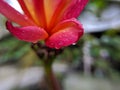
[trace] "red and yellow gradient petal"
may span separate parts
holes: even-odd
[[[62,21],[55,26],[51,31],[50,34],[52,34],[61,30],[65,28],[72,27],[74,27],[80,29],[82,26],[79,21],[76,20],[78,19],[72,18],[70,19],[69,19]]]
[[[44,10],[44,0],[18,0],[18,1],[21,6],[21,7],[26,15],[32,19],[38,26],[43,27],[45,28],[46,26],[46,20]]]
[[[80,13],[88,1],[89,0],[18,0],[22,8],[26,15],[29,15],[27,16],[32,18],[30,19],[33,19],[37,25],[38,25],[46,29],[48,33],[60,20],[70,19],[71,18],[78,17]]]
[[[18,0],[19,3],[21,7],[24,12],[24,14],[28,16],[28,17],[34,21],[32,16],[31,15],[24,2],[24,0]]]
[[[71,0],[44,0],[45,16],[46,15],[47,26],[50,30],[51,29],[57,24],[58,20],[59,22],[58,18],[60,18],[61,14],[69,4]]]
[[[46,5],[45,9],[47,10],[45,11],[47,14],[48,19],[49,17],[48,26],[49,28],[53,28],[56,24],[62,20],[73,18],[77,18],[85,6],[87,4],[88,0],[60,0],[57,2],[57,0],[49,0],[45,0],[47,3],[51,1],[51,3],[53,3],[49,5]],[[55,1],[58,3],[54,5],[52,5]],[[50,14],[50,18],[49,16]]]
[[[12,7],[5,2],[4,0],[0,0],[0,13],[7,17],[8,19],[22,26],[26,26],[33,25],[34,27],[35,23],[30,20],[27,16],[23,15],[17,11]]]
[[[61,2],[61,0],[44,0],[44,7],[46,19],[47,27],[49,27],[50,23],[50,22],[53,18],[53,14],[55,13],[56,8],[58,8],[58,7]],[[63,1],[64,0],[62,0],[62,1]],[[59,12],[60,12],[60,11],[59,10]]]
[[[83,29],[82,25],[78,22],[77,23],[76,19],[69,19],[71,20],[67,20],[62,22],[58,25],[57,26],[54,30],[55,30],[53,34],[46,40],[46,45],[51,48],[55,48],[58,49],[72,44],[77,42],[79,39],[83,34]],[[60,30],[57,30],[58,29]]]
[[[17,38],[24,41],[36,43],[37,42],[40,40],[43,40],[47,38],[48,36],[47,32],[43,29],[39,27],[35,26],[31,26],[21,27],[15,27],[10,23],[12,22],[7,21],[6,24],[6,26],[9,31],[10,32]]]
[[[23,1],[19,0],[19,2],[25,13],[26,12],[28,16],[28,14],[32,16],[31,17],[38,26],[39,22],[36,16],[36,13],[34,9],[33,0],[21,0]]]

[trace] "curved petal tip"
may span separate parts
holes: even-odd
[[[54,34],[50,37],[48,39],[46,42],[46,45],[51,48],[54,48],[59,49],[63,47],[68,46],[74,43],[76,43],[83,34],[83,32],[73,31],[75,30],[70,29],[68,30],[66,30],[60,31]]]
[[[18,27],[14,27],[11,23],[12,22],[7,21],[6,24],[6,26],[9,31],[10,32],[16,37],[19,39],[24,41],[36,43],[37,42],[40,40],[43,40],[47,38],[48,36],[47,32],[43,29],[39,27],[35,26],[31,26],[21,27],[22,28]]]
[[[78,22],[71,20],[67,20],[57,26],[56,28],[61,30],[57,30],[59,31],[53,33],[46,41],[46,45],[51,48],[54,48],[59,49],[63,47],[68,46],[74,43],[76,43],[83,34],[83,29],[82,25]],[[67,26],[64,26],[65,25]]]

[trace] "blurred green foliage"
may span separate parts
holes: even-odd
[[[108,0],[90,0],[88,6],[88,8],[86,8],[97,16],[99,17],[101,13],[108,5]]]
[[[1,64],[11,61],[15,62],[21,58],[24,54],[28,52],[30,48],[29,49],[29,44],[25,42],[20,41],[15,38],[12,36],[8,36],[4,38],[0,41],[0,64]]]

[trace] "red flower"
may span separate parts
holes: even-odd
[[[0,13],[7,17],[10,20],[6,22],[7,29],[13,34],[13,35],[19,39],[24,41],[36,43],[37,42],[40,40],[44,40],[46,45],[49,47],[58,49],[62,47],[70,45],[73,43],[74,43],[79,40],[79,39],[83,34],[83,29],[82,25],[74,18],[77,18],[85,6],[87,4],[88,0],[18,0],[19,3],[21,7],[24,12],[24,14],[22,14],[17,11],[7,3],[6,4],[5,0],[0,0]],[[14,22],[20,25],[20,27],[14,26],[13,26],[11,22]]]

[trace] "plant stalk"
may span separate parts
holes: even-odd
[[[44,69],[45,73],[45,75],[47,82],[48,86],[48,90],[61,90],[61,88],[58,82],[58,81],[55,76],[52,69],[52,65],[57,55],[59,55],[62,51],[63,50],[58,50],[49,48],[39,43],[35,43],[37,44],[31,44],[31,48],[35,51],[36,55],[40,58],[43,64]]]
[[[50,65],[44,65],[45,73],[45,75],[47,80],[48,88],[49,86],[48,90],[62,90],[60,88],[60,84],[59,84],[57,79],[56,78],[54,73],[53,72],[52,68],[52,64]]]

